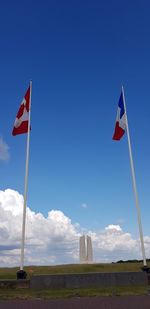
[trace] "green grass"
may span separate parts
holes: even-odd
[[[148,287],[133,287],[129,286],[131,287],[104,288],[94,289],[71,289],[47,290],[43,290],[37,291],[39,290],[21,289],[0,289],[0,300],[4,300],[29,299],[58,299],[76,297],[82,297],[107,296],[111,296],[118,295],[116,296],[129,295],[139,295],[148,294]]]
[[[139,286],[130,286],[128,287],[119,287],[82,289],[63,289],[55,290],[57,289],[41,290],[33,290],[26,288],[16,288],[12,289],[0,288],[0,300],[17,299],[45,299],[68,298],[73,297],[96,296],[131,295],[141,295],[150,293],[150,288],[147,286],[137,287]],[[91,264],[86,265],[76,264],[69,265],[47,266],[32,266],[24,268],[27,273],[29,278],[34,275],[51,274],[65,274],[95,272],[118,272],[137,271],[141,271],[142,263],[138,262],[139,263],[123,263],[101,264]],[[0,279],[16,279],[16,274],[19,269],[17,268],[0,268]]]
[[[141,271],[141,267],[144,265],[140,262],[136,263],[125,263],[97,264],[83,264],[85,265],[79,264],[64,265],[50,266],[33,266],[25,267],[24,269],[27,273],[28,274],[28,278],[34,274],[36,275],[41,274],[70,274],[75,273],[96,272],[116,272],[137,271]],[[16,274],[19,269],[17,268],[0,268],[0,279],[14,279],[16,278]],[[150,262],[148,266],[150,267]]]

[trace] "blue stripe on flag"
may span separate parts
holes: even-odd
[[[124,107],[123,96],[122,91],[119,99],[119,102],[118,106],[119,106],[121,110],[120,111],[120,119],[121,119],[125,112]]]

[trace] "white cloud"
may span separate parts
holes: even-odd
[[[109,225],[106,227],[105,228],[106,231],[110,231],[114,232],[117,231],[115,232],[122,231],[121,227],[119,225],[115,225],[111,224],[113,225]]]
[[[8,160],[10,156],[9,151],[9,147],[4,141],[1,137],[0,139],[0,160],[5,161],[7,161]]]
[[[81,206],[82,208],[86,209],[88,207],[86,203],[82,203]]]
[[[79,253],[78,249],[79,245],[79,237],[85,229],[81,228],[79,224],[73,224],[70,219],[61,210],[50,210],[46,218],[42,213],[35,213],[29,208],[27,208],[26,229],[25,252],[25,264],[28,265],[34,264],[47,265],[67,263],[79,263]],[[20,245],[23,203],[23,197],[16,191],[9,189],[0,192],[0,267],[7,266],[15,266],[20,264]],[[130,233],[124,232],[119,225],[109,224],[104,230],[92,232],[90,231],[86,231],[92,238],[93,243],[94,259],[95,262],[110,262],[123,259],[141,258],[140,251],[140,245],[139,240],[133,239]],[[147,258],[150,253],[150,236],[145,236],[145,245],[147,252]]]

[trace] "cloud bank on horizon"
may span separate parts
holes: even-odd
[[[77,223],[72,223],[71,219],[65,215],[61,210],[50,210],[46,218],[42,213],[35,213],[27,206],[26,229],[25,252],[25,265],[49,265],[69,263],[79,263],[79,238],[86,230]],[[0,267],[20,266],[20,253],[21,231],[22,222],[23,200],[23,196],[16,191],[11,189],[7,189],[4,191],[0,191]],[[91,236],[93,244],[94,262],[110,262],[119,260],[134,259],[141,259],[140,244],[138,239],[133,239],[131,234],[123,231],[120,225],[109,224],[103,231],[86,231]],[[147,258],[150,256],[150,237],[148,236],[144,238]]]

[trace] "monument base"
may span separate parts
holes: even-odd
[[[142,269],[142,271],[149,273],[150,273],[150,267],[146,266],[144,266],[140,269]]]
[[[27,273],[23,270],[19,270],[18,272],[17,270],[17,280],[24,279],[28,278],[27,277]]]

